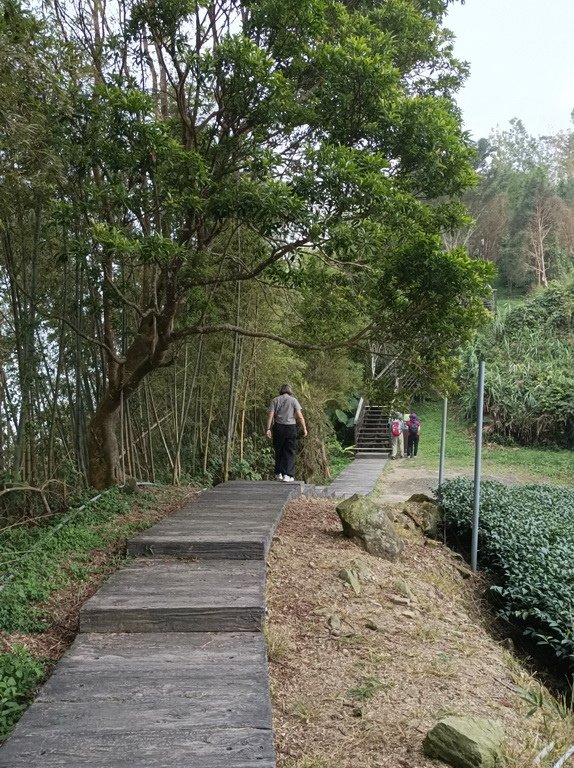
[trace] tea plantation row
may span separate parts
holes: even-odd
[[[493,571],[496,585],[491,588],[499,598],[501,616],[519,627],[525,636],[551,651],[563,662],[572,665],[574,658],[574,490],[560,487],[544,485],[506,486],[495,481],[481,482],[481,503],[479,537],[479,565]],[[448,536],[455,536],[470,545],[474,485],[471,479],[460,478],[443,483],[439,498],[444,511]]]

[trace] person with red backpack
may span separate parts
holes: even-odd
[[[404,424],[402,419],[402,415],[397,411],[394,416],[389,420],[391,429],[391,459],[402,458],[404,457],[404,445],[403,434]]]
[[[408,430],[407,458],[412,458],[416,457],[418,450],[421,423],[416,414],[411,412],[409,420],[406,423]]]

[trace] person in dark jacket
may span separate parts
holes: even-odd
[[[411,413],[409,419],[406,423],[408,430],[407,458],[412,458],[416,457],[418,450],[421,423],[416,414],[417,413]]]
[[[293,395],[293,391],[289,384],[283,384],[280,389],[280,394],[271,401],[268,412],[266,434],[269,439],[273,438],[273,443],[275,454],[275,479],[285,482],[294,482],[295,462],[297,447],[297,421],[301,425],[304,437],[307,437],[307,430],[301,407],[298,401]]]

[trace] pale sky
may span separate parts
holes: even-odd
[[[574,129],[571,113],[574,108],[574,0],[466,0],[465,5],[456,4],[449,12],[444,25],[456,35],[455,56],[470,63],[471,74],[457,99],[463,113],[465,126],[475,140],[487,136],[496,126],[505,130],[513,117],[521,118],[529,134],[538,135],[554,133],[560,130]]]

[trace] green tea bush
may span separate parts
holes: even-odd
[[[507,486],[494,481],[483,481],[481,485],[481,501],[479,535],[479,557],[481,565],[491,569],[498,583],[490,589],[499,597],[501,616],[519,626],[525,636],[550,649],[560,661],[574,663],[574,490],[546,485]],[[443,509],[448,533],[469,542],[471,533],[474,483],[468,477],[444,482],[439,494],[439,500]]]
[[[0,741],[5,739],[27,705],[36,687],[45,676],[45,667],[43,663],[34,657],[22,647],[14,647],[12,652],[0,654]]]

